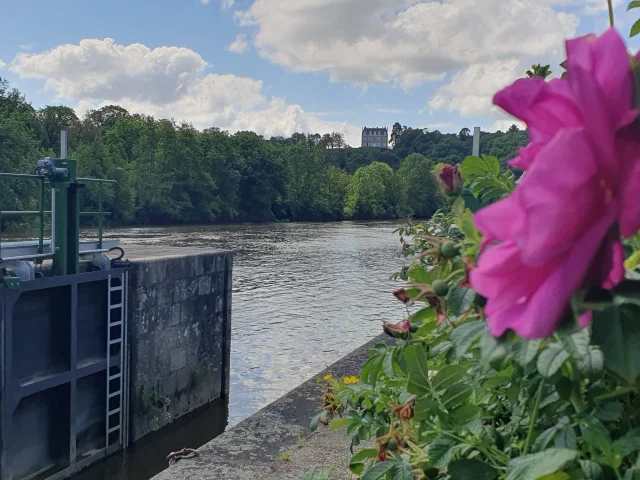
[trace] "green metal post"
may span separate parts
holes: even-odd
[[[39,203],[40,217],[39,246],[38,253],[42,254],[44,250],[43,240],[44,234],[44,197],[45,187],[44,178],[41,178],[40,183],[40,196]]]
[[[100,184],[98,192],[98,227],[98,249],[102,249],[103,245],[103,204],[102,191],[102,187]]]
[[[68,184],[67,180],[52,180],[52,185],[54,200],[53,227],[55,242],[53,254],[53,264],[52,268],[55,275],[65,275],[68,273],[67,268],[68,264],[67,233],[66,225],[69,220],[67,216]],[[62,168],[64,164],[57,164]],[[67,162],[64,162],[65,167]]]
[[[68,212],[67,235],[68,257],[68,273],[79,273],[79,255],[80,249],[79,226],[80,222],[79,209],[79,193],[78,191],[79,185],[77,181],[76,164],[76,160],[67,160],[68,166],[68,199],[67,204]]]
[[[76,177],[76,160],[61,159],[56,161],[56,168],[66,168],[68,172],[67,177],[52,181],[55,199],[54,218],[55,246],[53,266],[53,270],[56,275],[62,275],[78,273],[79,267],[79,219],[78,196],[78,185]]]

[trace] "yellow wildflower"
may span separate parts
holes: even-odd
[[[332,374],[330,373],[326,375],[322,378],[326,381],[328,381],[332,379]]]
[[[343,379],[343,383],[347,385],[352,384],[358,383],[360,379],[358,377],[354,376],[349,376],[351,377],[346,377]]]

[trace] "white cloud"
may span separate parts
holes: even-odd
[[[18,46],[21,50],[28,51],[32,49],[33,47],[33,43],[28,43],[30,44],[19,44]]]
[[[85,39],[77,45],[61,45],[51,50],[34,54],[19,53],[11,64],[10,70],[24,78],[37,78],[44,79],[46,88],[54,91],[62,99],[97,99],[144,98],[157,103],[166,103],[179,97],[192,82],[201,77],[207,65],[200,55],[190,49],[175,47],[160,47],[152,50],[142,44],[120,45],[108,38],[103,40]]]
[[[231,8],[234,4],[234,0],[221,0],[221,8],[224,10]]]
[[[461,116],[481,116],[492,110],[492,98],[495,93],[509,84],[519,77],[522,77],[523,67],[518,60],[513,59],[504,61],[496,61],[489,63],[472,65],[454,75],[449,83],[439,88],[434,96],[429,102],[429,107],[433,110],[447,109],[449,111],[458,111]]]
[[[531,63],[538,63],[551,56],[555,58],[562,50],[565,38],[574,34],[579,23],[576,14],[553,9],[558,0],[255,0],[248,9],[236,12],[236,20],[242,26],[252,27],[255,31],[254,43],[261,57],[296,71],[309,72],[327,72],[333,81],[345,81],[363,85],[387,82],[407,90],[430,80],[442,80],[452,75],[452,82],[441,87],[429,104],[432,109],[458,110],[462,115],[479,115],[491,112],[490,100],[495,91],[526,70]],[[491,72],[489,65],[499,67],[499,72]]]
[[[201,3],[205,5],[209,4],[212,1],[210,0],[201,0]]]
[[[527,125],[523,123],[514,119],[505,119],[503,120],[499,120],[495,121],[489,130],[492,131],[496,131],[500,130],[504,132],[508,130],[511,126],[515,124],[520,130],[525,130]]]
[[[246,37],[246,35],[242,34],[238,34],[236,38],[232,43],[228,45],[227,50],[232,52],[241,54],[245,52],[248,48],[248,43]]]
[[[235,13],[238,24],[256,27],[255,45],[262,57],[297,71],[327,71],[332,80],[364,84],[392,82],[398,86],[411,87],[469,65],[523,56],[540,56],[554,48],[559,48],[565,35],[573,33],[578,22],[576,15],[554,11],[545,0],[446,0],[438,1],[416,0],[257,0],[246,10]]]
[[[0,69],[4,68],[6,65],[1,59],[0,62]]]
[[[160,47],[153,50],[141,44],[120,45],[111,39],[98,40],[83,40],[77,45],[61,45],[51,50],[33,54],[19,53],[11,63],[10,70],[24,78],[43,79],[46,88],[54,92],[58,102],[73,102],[80,114],[89,109],[117,103],[133,113],[143,113],[162,118],[173,118],[190,122],[200,129],[215,126],[233,131],[249,129],[265,135],[289,135],[297,131],[326,133],[333,131],[343,131],[350,142],[355,142],[354,128],[347,124],[325,121],[316,114],[306,112],[298,105],[288,105],[282,98],[265,99],[263,83],[259,80],[227,74],[206,73],[208,65],[200,55],[190,49],[174,47]]]

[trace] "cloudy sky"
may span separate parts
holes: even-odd
[[[106,104],[118,104],[132,111],[189,121],[199,128],[215,126],[232,131],[252,130],[265,135],[289,135],[297,131],[342,131],[351,145],[357,145],[361,127],[401,124],[450,132],[478,125],[489,131],[513,123],[491,106],[492,93],[522,75],[531,63],[550,63],[559,75],[565,37],[604,31],[608,23],[606,0],[141,0],[84,1],[0,0],[0,75],[24,92],[36,107],[55,104],[71,105],[80,112]],[[627,13],[622,0],[615,1],[618,24],[626,35],[637,14]],[[640,40],[629,44],[636,51]]]

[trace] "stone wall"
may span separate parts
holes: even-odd
[[[230,353],[232,254],[226,251],[202,251],[179,255],[132,260],[129,281],[130,384],[130,438],[132,443],[143,436],[166,425],[181,416],[222,396],[228,395]]]

